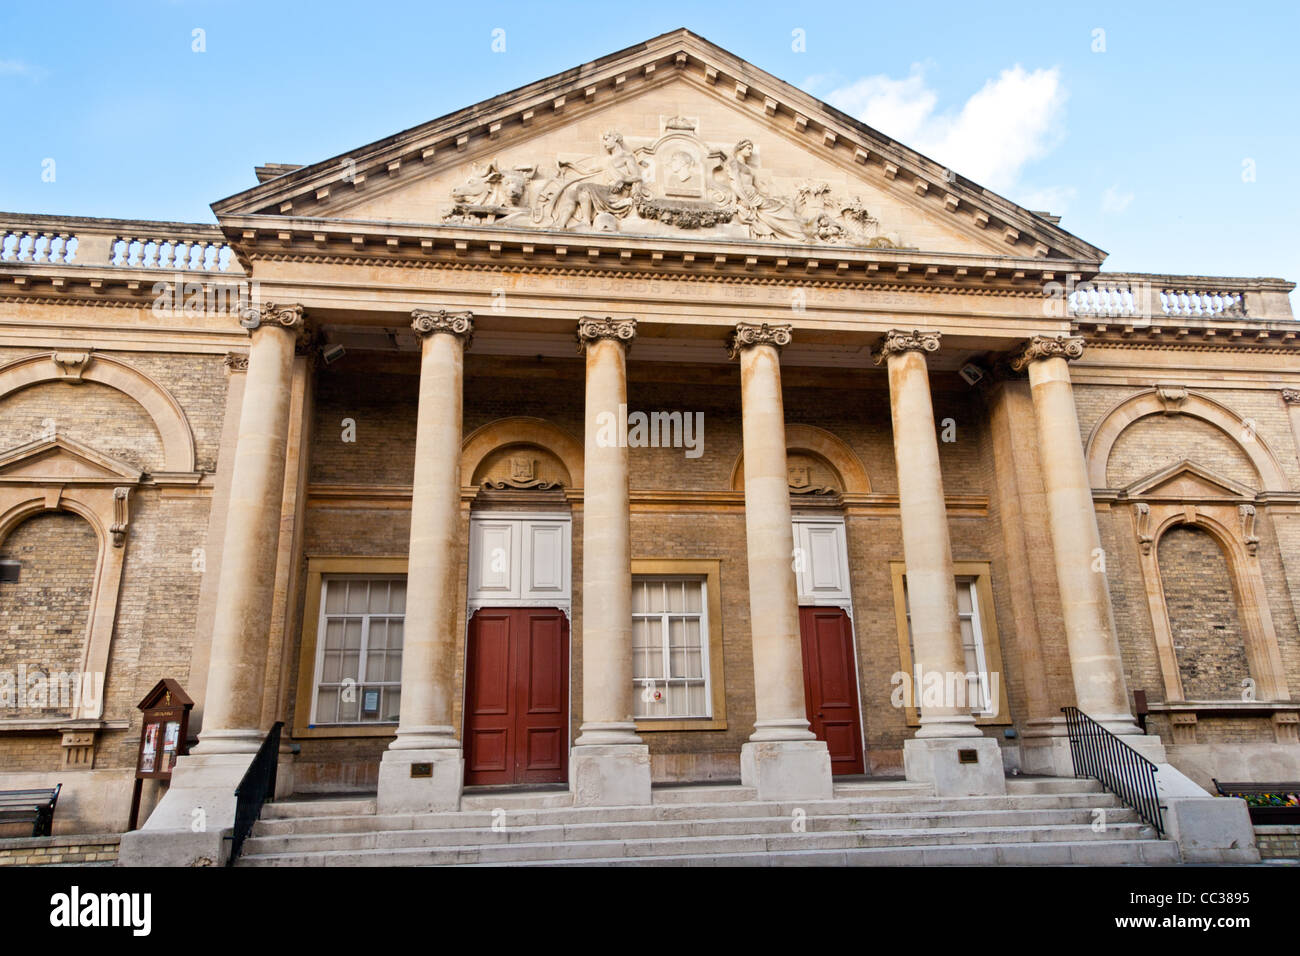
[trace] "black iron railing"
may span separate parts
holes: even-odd
[[[1156,766],[1117,736],[1077,708],[1071,706],[1061,708],[1065,715],[1075,776],[1094,778],[1131,808],[1160,835],[1165,834],[1156,781]]]
[[[238,858],[245,840],[251,832],[261,813],[264,803],[273,800],[276,784],[282,722],[276,722],[268,733],[235,792],[236,801],[235,816],[231,852],[226,865],[233,865]]]

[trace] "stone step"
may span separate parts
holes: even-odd
[[[302,866],[378,866],[492,864],[602,860],[619,861],[711,855],[764,854],[814,850],[835,851],[894,848],[916,850],[930,847],[955,849],[963,845],[1005,848],[1015,845],[1039,844],[1094,845],[1139,844],[1151,842],[1152,830],[1137,824],[1119,824],[1097,834],[1085,825],[1062,827],[903,830],[854,832],[717,835],[671,838],[592,840],[553,843],[533,842],[455,846],[385,846],[386,838],[404,836],[391,833],[375,834],[379,846],[369,847],[308,850],[301,852],[271,853],[246,852],[239,865]],[[1069,850],[1042,859],[1062,863],[1073,862],[1074,853]],[[1143,862],[1140,851],[1134,862]],[[1111,858],[1122,863],[1117,852]],[[509,832],[497,835],[509,839]]]
[[[995,840],[1000,843],[1098,840],[1153,837],[1155,831],[1135,821],[1109,821],[1105,831],[1094,831],[1088,821],[1048,821],[1033,823],[1009,819],[1001,825],[911,825],[901,821],[893,827],[857,828],[851,818],[817,820],[817,827],[793,833],[788,818],[756,822],[750,819],[714,820],[703,823],[603,824],[562,827],[526,827],[496,831],[486,828],[392,831],[327,835],[296,835],[252,838],[245,844],[244,855],[263,857],[284,854],[382,850],[431,849],[451,852],[526,848],[542,857],[571,855],[560,845],[617,844],[652,849],[653,845],[682,840],[731,838],[789,840],[807,846],[934,845]]]
[[[372,815],[376,813],[376,800],[372,798],[346,798],[338,799],[283,800],[264,804],[260,819],[267,820],[310,818],[329,816]]]
[[[573,794],[566,790],[553,792],[543,791],[527,791],[467,792],[461,796],[461,810],[491,810],[497,808],[503,808],[507,810],[524,809],[547,809],[569,807],[573,806]]]
[[[975,866],[1008,865],[1044,866],[1061,865],[1092,866],[1115,865],[1173,865],[1180,862],[1177,846],[1166,840],[1066,843],[982,844],[934,847],[879,847],[836,850],[797,850],[777,852],[686,855],[614,860],[600,858],[521,862],[517,866],[764,866]],[[499,864],[479,863],[470,866],[493,866]]]
[[[465,791],[461,801],[461,810],[524,809],[552,809],[572,806],[572,794],[568,791],[471,790]],[[278,819],[293,816],[303,816],[375,813],[377,803],[373,797],[346,797],[337,799],[319,798],[270,803],[264,808],[263,819]],[[673,787],[656,787],[652,792],[653,804],[697,804],[702,803],[752,801],[756,798],[756,790],[735,785],[694,785]],[[835,784],[835,797],[928,797],[931,793],[930,787],[901,781],[882,781],[857,784]],[[1082,792],[1077,786],[1074,792]]]
[[[504,818],[509,826],[559,825],[582,822],[628,822],[669,819],[705,819],[719,815],[719,807],[726,807],[726,817],[790,817],[797,808],[809,815],[895,813],[928,815],[953,811],[1072,810],[1102,808],[1109,811],[1122,807],[1112,795],[1104,793],[1067,794],[953,798],[849,798],[799,802],[665,803],[632,807],[566,807],[507,811]],[[424,829],[487,826],[495,819],[490,809],[424,814],[375,814],[372,807],[361,813],[350,801],[342,802],[338,813],[318,800],[295,807],[289,803],[267,804],[255,831],[258,835]]]
[[[314,841],[322,847],[340,848],[339,837],[373,837],[377,834],[393,834],[448,845],[476,842],[465,834],[489,834],[491,843],[507,832],[515,842],[532,837],[555,842],[570,839],[607,839],[700,834],[773,833],[788,832],[796,821],[792,815],[752,816],[720,815],[708,818],[597,821],[585,820],[556,824],[524,825],[504,817],[505,829],[497,829],[481,819],[471,826],[434,828],[417,826],[403,829],[350,828],[329,831],[260,825],[248,842],[248,852],[270,852],[272,846],[306,845]],[[1093,824],[1094,816],[1092,809],[1062,810],[956,811],[929,814],[899,813],[854,814],[848,813],[823,813],[802,818],[806,832],[953,828],[972,829],[988,827],[1037,827]],[[1136,814],[1124,807],[1106,809],[1106,825],[1137,822]],[[378,845],[358,839],[347,845],[358,847]],[[271,841],[293,841],[277,844]]]
[[[1105,792],[1099,781],[1085,778],[1039,777],[1008,776],[1006,780],[1007,792],[1012,795],[1082,793]]]

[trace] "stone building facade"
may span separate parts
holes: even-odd
[[[176,678],[193,698],[196,741],[166,789],[147,792],[148,832],[202,849],[189,821],[200,806],[217,833],[233,813],[233,790],[273,722],[284,721],[279,783],[282,793],[377,792],[381,809],[454,808],[465,786],[566,784],[582,804],[646,802],[653,782],[743,779],[764,795],[827,795],[834,775],[908,776],[949,792],[998,792],[1005,772],[1070,774],[1062,707],[1075,706],[1191,781],[1295,779],[1300,772],[1300,633],[1300,353],[1285,280],[1104,273],[1101,250],[693,35],[679,30],[321,163],[258,167],[258,185],[213,205],[218,225],[6,215],[0,221],[0,668],[0,789],[61,783],[60,831],[124,829],[140,734],[139,700],[162,677]]]

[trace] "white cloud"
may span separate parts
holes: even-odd
[[[1102,212],[1118,214],[1124,212],[1135,198],[1135,194],[1131,192],[1121,193],[1117,186],[1112,185],[1104,191],[1102,199]]]
[[[1072,186],[1050,186],[1038,188],[1017,189],[1011,198],[1022,206],[1032,211],[1044,211],[1059,215],[1066,214],[1070,205],[1077,196],[1077,189]]]
[[[1025,166],[1049,153],[1062,140],[1065,93],[1058,68],[1028,71],[1019,65],[1001,71],[958,108],[937,113],[938,94],[926,84],[924,65],[915,64],[905,79],[894,79],[886,75],[868,76],[834,90],[825,98],[833,105],[980,184],[1003,193],[1014,189]]]
[[[26,77],[38,80],[43,77],[44,71],[20,60],[0,59],[0,77],[13,76]]]

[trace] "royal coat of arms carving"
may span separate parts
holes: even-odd
[[[897,235],[885,233],[860,196],[840,195],[826,182],[809,179],[797,181],[787,195],[775,186],[757,161],[755,144],[749,138],[721,148],[699,138],[696,120],[678,116],[666,119],[660,137],[632,145],[615,129],[601,136],[602,153],[587,157],[506,165],[494,159],[485,165],[475,164],[465,182],[450,189],[451,207],[443,217],[445,223],[642,234],[706,231],[716,237],[894,248],[900,245]]]

